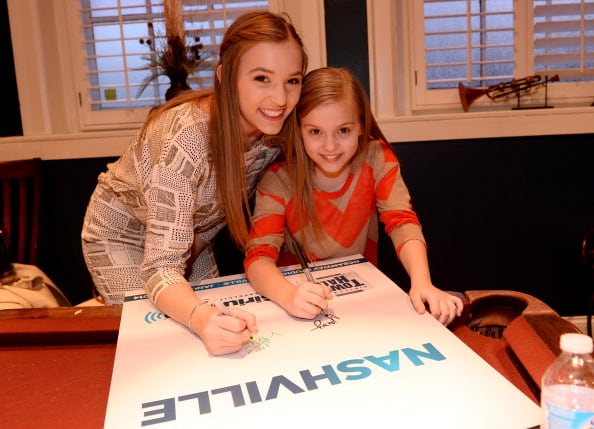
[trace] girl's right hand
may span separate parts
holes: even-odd
[[[200,337],[209,353],[216,355],[223,355],[233,353],[238,351],[249,342],[251,337],[258,332],[255,315],[239,308],[235,308],[231,309],[232,315],[226,315],[216,308],[209,305],[200,305],[196,311],[192,318],[192,326],[194,333]]]
[[[329,287],[318,283],[304,282],[295,287],[293,293],[288,302],[286,309],[293,316],[306,319],[313,319],[328,309],[328,300],[332,299],[333,295]]]

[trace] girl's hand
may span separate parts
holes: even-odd
[[[239,350],[250,341],[251,337],[258,332],[255,315],[239,308],[234,308],[230,309],[231,315],[224,314],[218,309],[209,305],[205,304],[199,306],[193,315],[191,325],[193,330],[202,340],[208,352],[214,355],[223,355],[233,353]]]
[[[456,296],[443,291],[431,284],[413,284],[409,293],[410,300],[418,314],[423,314],[428,306],[430,314],[437,319],[441,323],[446,326],[452,322],[456,316],[461,316],[463,308],[463,303],[461,299]]]
[[[328,307],[328,300],[332,299],[333,295],[327,286],[316,283],[304,282],[295,287],[291,293],[285,308],[293,316],[306,319],[313,319],[321,313],[326,311]]]

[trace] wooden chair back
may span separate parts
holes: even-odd
[[[0,162],[0,227],[4,232],[6,243],[14,262],[36,265],[38,261],[38,248],[41,196],[41,158]]]

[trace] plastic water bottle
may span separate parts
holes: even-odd
[[[593,339],[585,334],[569,333],[561,335],[560,342],[561,353],[545,372],[542,378],[541,387],[541,406],[543,414],[542,429],[594,429],[594,360],[592,356],[593,346]]]

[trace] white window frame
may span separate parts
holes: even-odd
[[[370,83],[372,107],[385,134],[390,141],[395,142],[536,135],[580,134],[594,132],[594,109],[590,104],[594,99],[594,83],[566,83],[558,82],[548,85],[549,104],[556,107],[549,109],[511,110],[513,103],[495,110],[482,110],[474,108],[467,112],[462,110],[457,89],[436,91],[437,97],[420,99],[415,80],[420,76],[414,72],[423,65],[424,57],[423,41],[414,32],[423,31],[422,0],[367,0],[370,62]],[[519,32],[531,26],[532,16],[529,9],[523,9],[519,19],[524,20],[524,25],[517,25]],[[569,88],[587,96],[570,98],[560,103]],[[528,37],[524,37],[523,42],[516,48],[529,50]],[[477,101],[476,106],[489,106],[490,99]],[[528,64],[520,64],[528,74]],[[517,4],[525,5],[530,2],[523,0]],[[419,17],[419,3],[422,11]]]
[[[75,84],[77,90],[80,106],[80,127],[85,130],[112,128],[129,128],[131,123],[139,126],[145,118],[151,106],[146,107],[128,107],[122,106],[114,108],[98,108],[92,107],[103,104],[107,105],[110,101],[100,100],[95,98],[91,99],[91,93],[98,92],[102,89],[92,89],[89,79],[89,71],[80,66],[75,68],[76,76]],[[72,41],[71,45],[73,49],[73,58],[84,58],[83,64],[88,60],[85,46],[89,44],[85,39],[82,31],[83,25],[80,6],[80,0],[76,2],[78,9],[72,7],[63,12],[71,14],[68,18],[69,31],[68,38]],[[133,103],[138,87],[131,85],[127,87],[128,91],[129,102]],[[269,1],[269,9],[274,10],[279,6],[273,1]],[[149,97],[152,88],[146,88],[142,96]],[[131,55],[129,52],[123,55],[126,59],[130,59]],[[142,5],[142,1],[136,1],[131,3]],[[128,71],[133,70],[134,66],[127,66]],[[158,12],[162,5],[154,8]],[[125,99],[120,101],[122,105],[126,103]],[[160,79],[164,82],[169,80],[165,78]],[[120,88],[124,94],[126,88]],[[190,78],[190,85],[195,87]],[[160,101],[155,99],[154,104]],[[164,37],[163,33],[157,35]],[[160,44],[156,42],[158,49]],[[178,6],[182,6],[181,1]],[[217,16],[222,16],[224,12]],[[219,33],[223,32],[222,28]]]
[[[509,109],[494,111],[482,111],[478,108],[463,113],[454,93],[445,105],[427,110],[419,109],[414,98],[414,39],[407,36],[414,31],[414,2],[422,0],[367,0],[367,7],[371,103],[375,114],[385,134],[391,142],[403,142],[543,135],[594,134],[594,108],[589,103],[594,100],[594,91],[583,89],[591,101],[577,106],[557,106],[556,97],[551,92],[552,109],[517,111]],[[73,10],[78,10],[78,0],[8,0],[8,6],[24,136],[0,137],[0,160],[16,159],[39,156],[45,159],[60,159],[117,156],[124,150],[141,121],[141,117],[132,120],[123,128],[85,129],[81,127],[77,90],[73,84],[76,69],[81,66],[72,60],[72,43],[66,30],[69,24],[68,18]],[[271,0],[271,10],[284,11],[290,15],[303,39],[309,55],[311,69],[326,65],[324,14],[324,0]],[[524,22],[531,22],[531,16],[523,16]],[[125,111],[121,117],[129,119]]]
[[[118,124],[90,123],[80,109],[79,94],[81,86],[85,84],[83,57],[76,52],[82,47],[80,40],[73,39],[71,31],[80,21],[78,0],[7,0],[13,46],[23,130],[23,136],[6,137],[0,138],[0,160],[24,158],[38,156],[44,159],[60,159],[119,156],[123,151],[146,116],[148,109],[120,109],[118,113],[120,120]],[[285,12],[291,17],[308,50],[310,69],[325,65],[326,58],[323,7],[323,0],[269,0],[270,10],[274,12]]]
[[[417,83],[414,88],[414,96],[412,102],[412,111],[430,111],[436,108],[446,108],[454,111],[460,107],[460,101],[457,89],[445,90],[430,90],[426,89],[424,31],[423,26],[416,23],[423,23],[423,1],[416,1],[413,6],[412,19],[414,36],[410,40],[414,61],[413,65]],[[534,49],[533,38],[533,0],[514,1],[515,26],[514,57],[514,78],[520,78],[543,74],[534,70],[532,53]],[[547,85],[548,95],[549,100],[553,100],[556,106],[580,105],[589,104],[594,96],[594,81],[577,83],[573,82],[566,82],[562,79],[558,82]],[[506,100],[494,102],[487,97],[481,97],[472,104],[473,109],[479,108],[508,109],[517,105],[517,99],[513,96]],[[524,95],[521,101],[523,105],[539,105],[543,103],[544,91],[538,90],[533,91],[531,95]],[[509,78],[500,82],[510,82]],[[549,77],[555,74],[549,72]],[[589,98],[587,94],[593,94]]]

